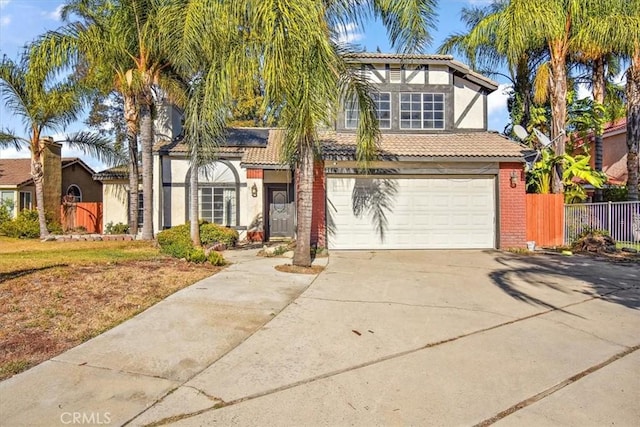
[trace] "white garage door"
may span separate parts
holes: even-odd
[[[491,177],[451,178],[340,178],[328,177],[327,182],[327,212],[329,249],[439,249],[495,248],[495,178]]]

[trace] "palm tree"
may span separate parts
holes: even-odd
[[[548,59],[548,51],[544,46],[533,48],[520,52],[516,58],[508,57],[507,52],[507,45],[499,44],[496,38],[500,21],[494,18],[507,6],[503,0],[494,0],[489,4],[483,7],[463,7],[461,11],[461,18],[468,30],[466,33],[456,33],[447,37],[438,49],[438,53],[445,54],[456,54],[467,60],[470,66],[483,74],[494,77],[499,76],[505,77],[511,82],[512,90],[509,105],[512,126],[517,124],[530,129],[532,125],[531,120],[531,110],[533,102],[533,83],[535,72],[540,65]],[[505,75],[495,70],[505,65],[510,75]],[[481,31],[473,30],[482,23],[485,28]]]
[[[141,150],[143,204],[143,220],[142,239],[153,239],[153,184],[152,153],[154,137],[152,114],[157,88],[162,88],[162,96],[175,96],[180,98],[180,85],[159,43],[160,36],[157,21],[159,4],[152,0],[74,0],[63,9],[63,17],[79,16],[83,21],[71,23],[59,31],[49,33],[43,37],[40,43],[49,55],[41,55],[56,64],[75,65],[88,83],[104,92],[116,89],[124,98],[124,109],[130,158],[129,167],[129,210],[130,232],[135,233],[137,229],[138,195],[138,139],[140,140]]]
[[[83,88],[73,81],[65,80],[51,84],[53,71],[31,66],[30,57],[25,53],[19,61],[15,62],[5,57],[0,64],[0,87],[3,100],[8,110],[22,119],[25,133],[30,137],[23,137],[8,129],[0,130],[0,147],[11,145],[28,148],[31,155],[31,173],[36,189],[36,205],[39,219],[40,235],[44,239],[49,233],[46,223],[43,182],[43,158],[44,142],[42,137],[44,131],[62,132],[68,124],[76,120],[82,109]],[[81,149],[86,153],[107,161],[112,161],[117,158],[118,154],[108,141],[94,134],[82,132],[68,136],[65,141],[69,146]]]
[[[473,38],[483,40],[490,36],[495,37],[499,50],[505,54],[511,63],[517,63],[519,58],[528,51],[541,49],[547,47],[550,61],[537,69],[537,79],[544,82],[549,92],[543,91],[549,96],[552,114],[551,135],[555,142],[555,150],[558,157],[565,154],[565,140],[560,136],[564,133],[567,117],[567,58],[573,46],[575,35],[584,23],[589,6],[586,2],[577,0],[550,0],[542,2],[532,2],[528,0],[509,0],[502,9],[480,21],[471,33]],[[563,193],[562,174],[562,164],[558,163],[552,181],[553,193]],[[538,97],[539,102],[544,98]]]
[[[628,60],[629,66],[626,72],[627,128],[627,171],[628,175],[627,182],[628,200],[634,201],[638,200],[638,170],[639,166],[638,153],[640,145],[640,0],[611,0],[606,4],[609,12],[606,19],[600,22],[592,28],[592,38],[599,44],[613,47],[614,53],[622,55]]]

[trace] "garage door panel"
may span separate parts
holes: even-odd
[[[495,239],[495,212],[494,177],[454,179],[449,178],[421,179],[358,179],[357,184],[358,200],[365,200],[368,205],[359,217],[353,213],[353,197],[356,178],[334,178],[330,177],[327,181],[328,214],[333,222],[333,232],[329,234],[329,247],[333,249],[386,249],[473,248],[493,248]],[[373,213],[376,209],[383,222],[376,221]],[[372,200],[380,200],[382,204],[376,205]]]

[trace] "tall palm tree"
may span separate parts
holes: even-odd
[[[59,31],[49,33],[43,37],[40,43],[49,55],[41,55],[56,64],[72,64],[81,72],[88,83],[104,91],[117,90],[124,98],[124,112],[127,129],[130,159],[129,166],[129,219],[132,233],[137,232],[138,180],[138,139],[141,146],[143,213],[142,239],[153,239],[153,182],[152,153],[154,137],[152,112],[158,87],[162,88],[162,95],[178,95],[180,86],[159,42],[160,37],[157,16],[160,4],[153,0],[73,0],[63,10],[63,18],[79,16],[81,21],[72,23]]]
[[[499,43],[496,37],[500,21],[494,18],[506,7],[506,2],[499,0],[493,0],[490,4],[483,6],[462,7],[461,18],[469,31],[455,33],[447,37],[438,49],[439,54],[457,54],[468,62],[471,67],[486,75],[494,77],[500,76],[505,77],[510,81],[512,88],[510,104],[510,111],[512,126],[517,124],[527,128],[531,128],[531,109],[533,102],[533,82],[537,68],[548,59],[548,50],[543,46],[524,50],[515,58],[507,56],[507,46]],[[498,71],[502,67],[506,67],[509,74],[505,75]],[[485,28],[481,31],[473,31],[481,23]]]
[[[586,13],[589,8],[586,0],[549,0],[542,2],[532,2],[528,0],[511,0],[505,3],[504,8],[488,16],[479,22],[471,33],[474,38],[485,39],[491,34],[498,45],[512,63],[517,63],[519,57],[528,51],[547,47],[550,61],[537,69],[537,78],[546,80],[552,113],[551,128],[551,135],[555,142],[555,151],[558,156],[565,154],[565,141],[561,136],[564,131],[567,119],[567,58],[572,49],[576,32],[584,24]],[[563,193],[562,174],[562,164],[558,163],[553,176],[552,189],[554,193]]]
[[[606,19],[600,22],[592,28],[592,37],[597,43],[613,47],[614,53],[622,55],[628,60],[629,66],[626,71],[627,128],[627,171],[628,175],[627,182],[628,200],[638,200],[638,170],[639,166],[638,153],[640,146],[640,0],[610,0],[607,5],[609,12]]]
[[[76,120],[82,109],[83,89],[75,81],[67,79],[52,84],[53,70],[44,70],[39,67],[31,67],[30,57],[25,53],[17,63],[5,57],[0,64],[0,90],[4,102],[8,110],[22,119],[24,130],[28,137],[21,136],[12,130],[4,129],[0,132],[0,147],[11,145],[18,147],[27,147],[31,155],[31,174],[36,188],[36,203],[41,237],[46,237],[49,233],[47,228],[44,203],[43,172],[43,153],[44,147],[43,132],[47,131],[62,132],[68,124]],[[83,132],[68,136],[65,141],[68,146],[81,149],[86,153],[110,162],[118,157],[118,153],[108,141],[94,134]]]

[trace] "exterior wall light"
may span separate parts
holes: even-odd
[[[253,183],[252,187],[251,188],[251,194],[253,198],[257,197],[258,193],[258,189],[256,183]]]
[[[518,180],[518,176],[517,171],[513,170],[510,175],[510,187],[512,188],[516,188],[517,186]]]

